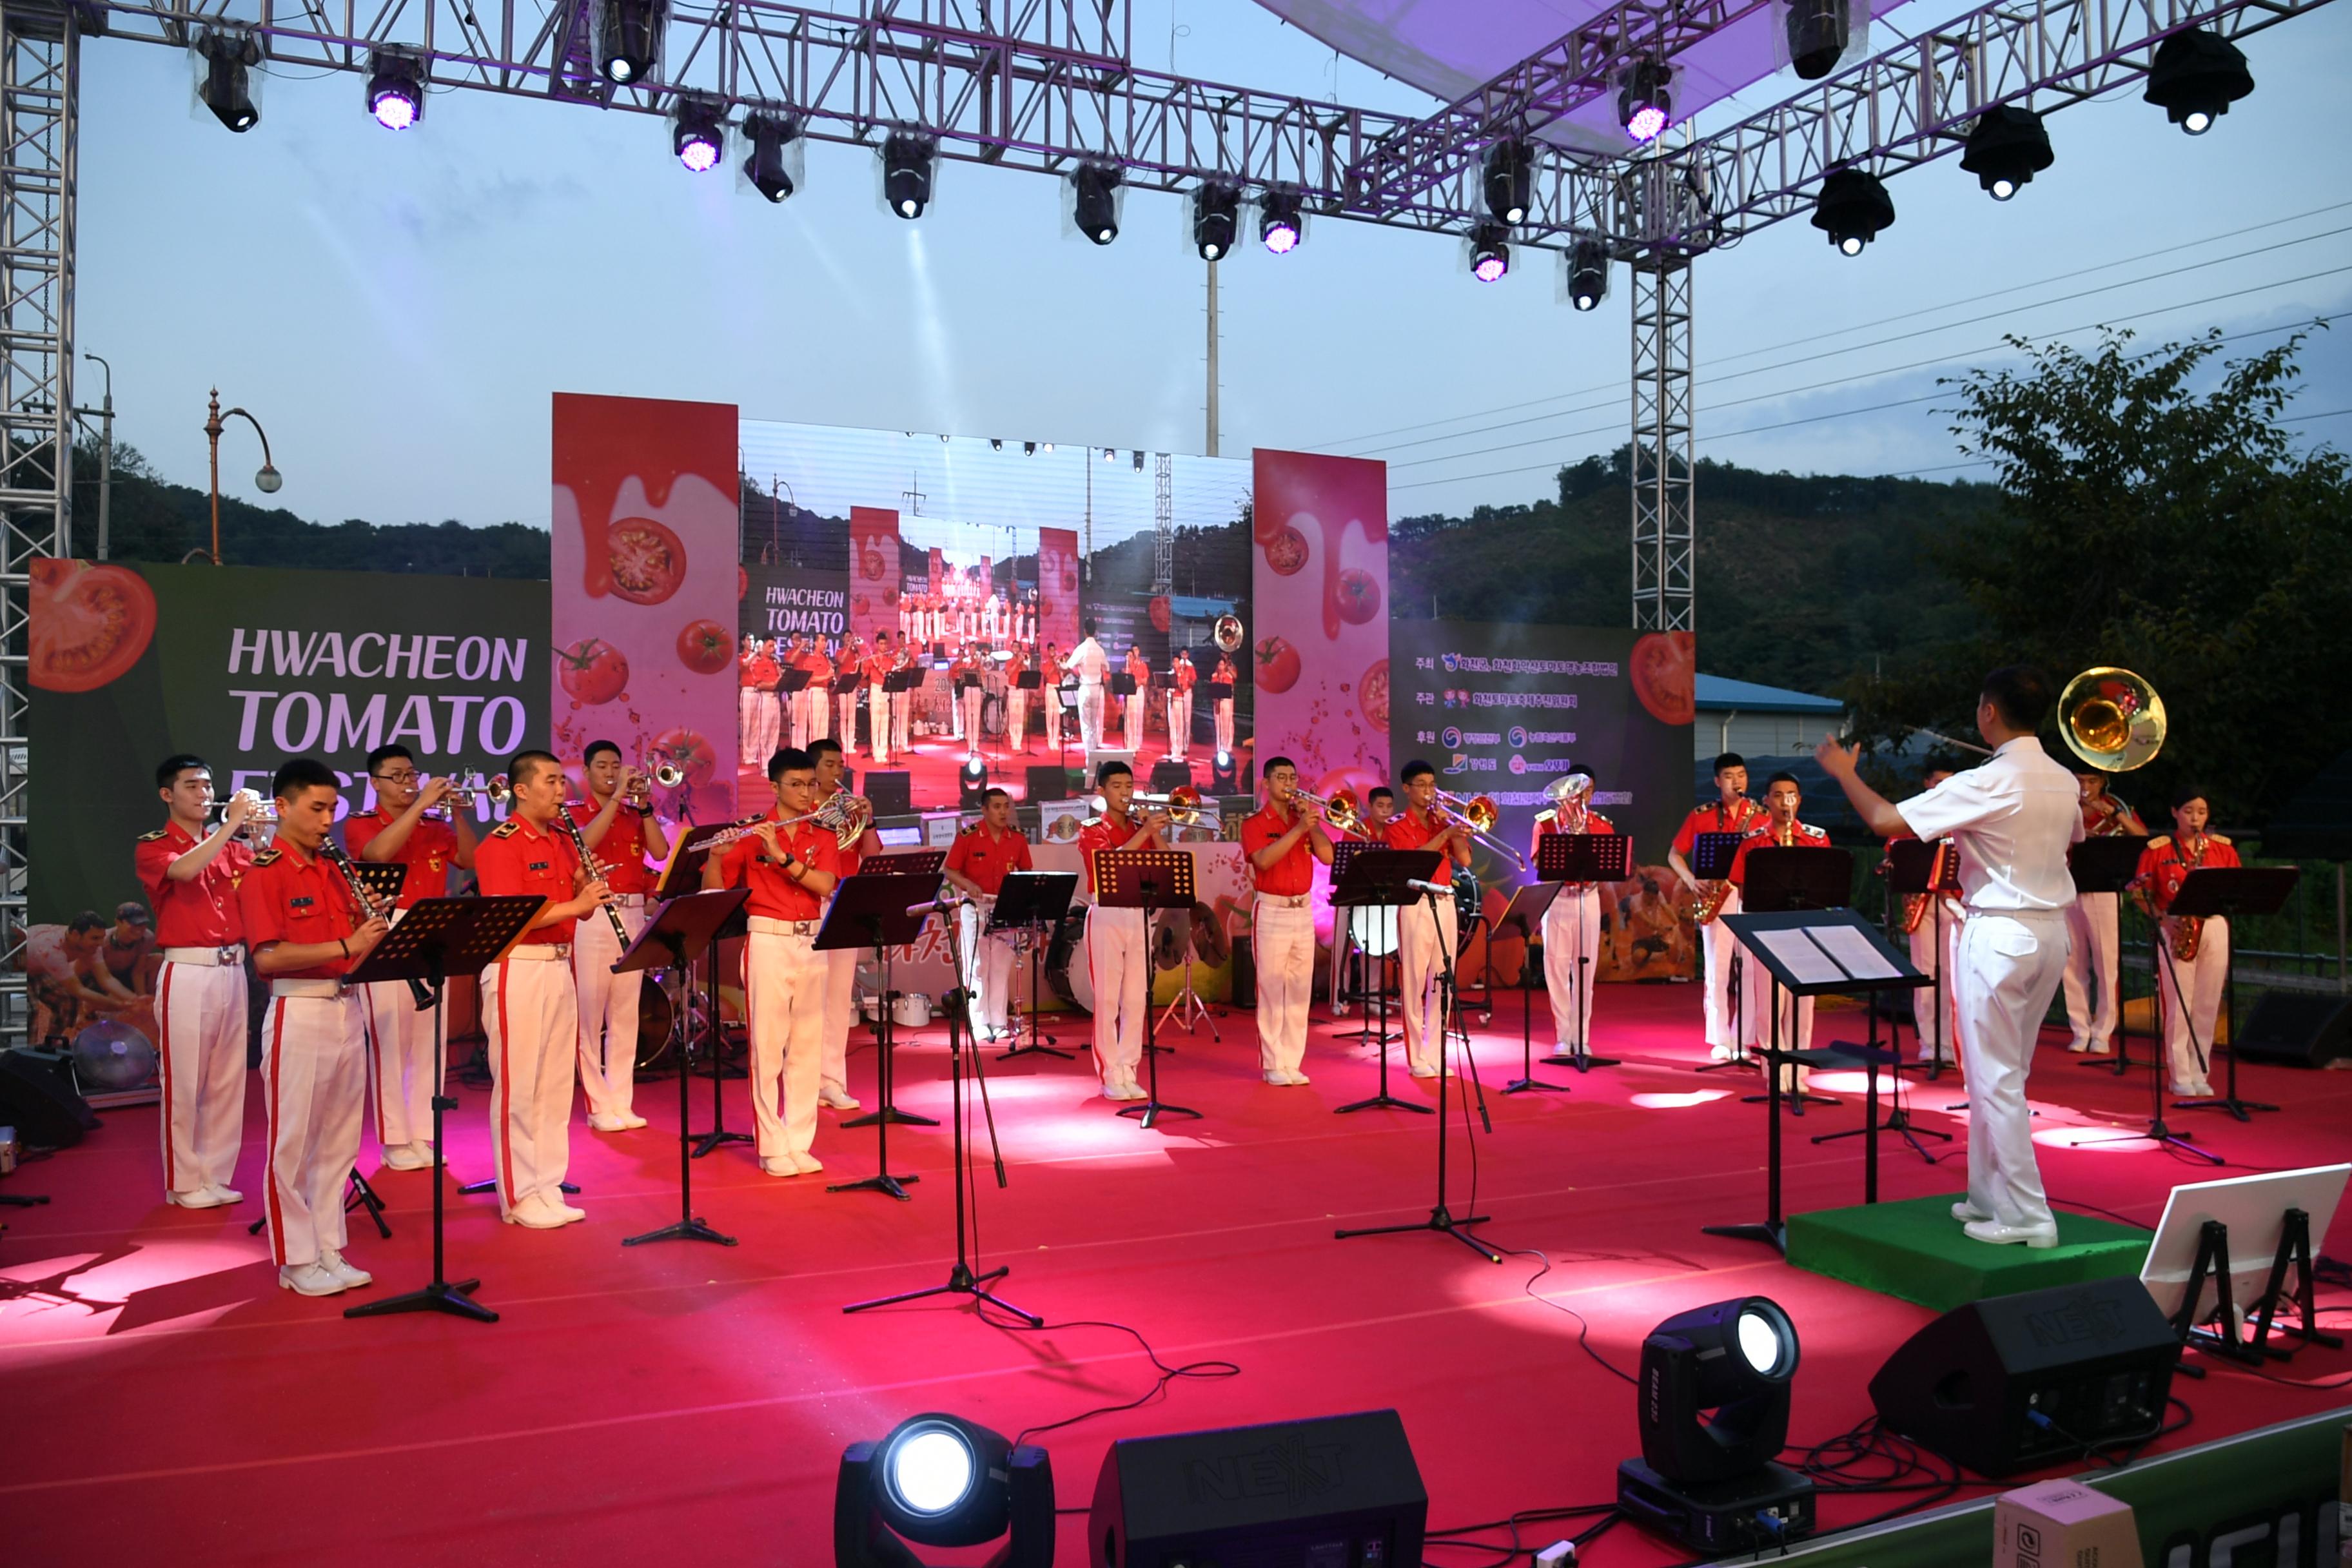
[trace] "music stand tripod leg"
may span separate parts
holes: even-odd
[[[1335,1115],[1372,1108],[1401,1109],[1418,1113],[1434,1114],[1433,1108],[1424,1103],[1401,1099],[1389,1092],[1390,1047],[1392,1042],[1389,1030],[1389,1006],[1388,958],[1384,955],[1373,959],[1378,978],[1374,983],[1375,996],[1368,1001],[1368,1029],[1371,1005],[1376,1003],[1378,1012],[1377,1037],[1380,1042],[1379,1089],[1375,1096],[1335,1108]],[[1401,934],[1398,964],[1401,984]]]
[[[718,1231],[692,1213],[691,1177],[694,1139],[688,1127],[691,1076],[692,1032],[688,1009],[682,1006],[673,1010],[673,1034],[684,1037],[678,1041],[681,1054],[678,1071],[680,1122],[679,1127],[680,1220],[648,1232],[623,1238],[622,1246],[630,1247],[669,1239],[701,1240],[729,1247],[738,1246],[738,1238]],[[673,966],[682,973],[687,967],[673,941]]]
[[[713,1121],[711,1129],[698,1137],[692,1157],[702,1158],[727,1143],[754,1142],[751,1134],[727,1131],[723,1119],[724,1036],[720,1014],[717,946],[715,942],[703,955],[710,1064],[711,1100]]]

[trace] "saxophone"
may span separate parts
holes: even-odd
[[[1705,881],[1698,884],[1699,895],[1695,912],[1695,925],[1701,927],[1710,924],[1718,917],[1733,889],[1733,884],[1727,879],[1718,881]],[[1743,826],[1753,816],[1742,816]],[[1718,807],[1718,829],[1722,820]]]
[[[1903,928],[1906,934],[1916,932],[1931,909],[1934,899],[1940,894],[1948,874],[1950,846],[1948,840],[1936,842],[1928,876],[1929,892],[1905,895],[1905,915]]]
[[[2196,959],[2200,943],[2203,917],[2179,917],[2174,920],[2170,944],[2173,957],[2178,962],[2192,962]]]

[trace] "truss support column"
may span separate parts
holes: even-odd
[[[27,1044],[29,1010],[21,961],[26,914],[28,778],[28,596],[33,559],[70,553],[75,193],[79,69],[77,21],[70,4],[56,0],[0,0],[0,1047]]]
[[[1163,595],[1172,592],[1173,534],[1172,513],[1172,458],[1170,454],[1154,454],[1154,559],[1152,594]]]
[[[1691,258],[1661,248],[1638,255],[1633,261],[1631,459],[1633,624],[1636,629],[1693,630],[1695,531]]]

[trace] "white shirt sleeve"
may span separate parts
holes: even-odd
[[[1924,840],[1944,838],[1958,831],[1985,824],[2016,809],[2016,784],[2001,771],[1985,766],[1958,773],[1921,795],[1896,805],[1895,809],[1914,835]]]

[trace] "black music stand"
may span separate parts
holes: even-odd
[[[1402,908],[1418,900],[1421,895],[1410,885],[1414,881],[1433,879],[1443,858],[1441,851],[1396,849],[1364,845],[1342,859],[1335,847],[1339,876],[1331,899],[1335,909],[1387,907],[1397,924],[1401,949]],[[1372,1097],[1336,1108],[1335,1115],[1376,1107],[1404,1109],[1422,1113],[1434,1113],[1427,1104],[1402,1100],[1389,1093],[1388,993],[1384,977],[1378,986],[1379,1003],[1380,1077],[1378,1092]]]
[[[875,945],[882,1001],[873,1030],[877,1047],[877,1094],[880,1103],[876,1110],[840,1122],[845,1131],[884,1122],[936,1127],[938,1120],[905,1112],[895,1107],[895,1020],[889,946],[912,942],[920,931],[919,918],[907,934],[877,944],[870,934],[866,942],[836,945]],[[856,877],[896,877],[920,883],[919,887],[899,891],[898,907],[900,910],[930,901],[942,893],[942,870],[946,855],[945,849],[912,849],[878,853],[864,858]]]
[[[1849,851],[1791,846],[1757,845],[1748,849],[1742,896],[1744,914],[1796,913],[1838,910],[1852,914],[1848,902],[1852,889],[1853,858]],[[1800,1085],[1786,1097],[1794,1114],[1802,1116],[1806,1103],[1835,1104],[1831,1097],[1809,1093]],[[1779,992],[1772,992],[1773,1026],[1777,1040]],[[1762,1103],[1770,1096],[1754,1095],[1743,1097],[1748,1103]],[[1833,1058],[1824,1058],[1811,1065],[1825,1065]]]
[[[1768,1211],[1765,1222],[1702,1226],[1704,1233],[1763,1242],[1785,1255],[1785,1225],[1781,1209],[1780,1068],[1784,1066],[1832,1066],[1846,1057],[1837,1049],[1782,1049],[1780,1040],[1778,994],[1784,990],[1795,996],[1920,986],[1927,981],[1857,912],[1849,908],[1740,914],[1722,917],[1752,962],[1764,963],[1775,984],[1771,1040],[1764,1054],[1768,1110]],[[1872,1100],[1874,1121],[1866,1144],[1866,1189],[1875,1194],[1874,1093]],[[1842,852],[1804,850],[1805,858],[1849,862]],[[1750,852],[1749,886],[1756,886],[1761,852]]]
[[[1339,837],[1334,843],[1334,857],[1329,876],[1335,912],[1335,966],[1342,941],[1354,947],[1359,976],[1354,990],[1346,989],[1344,980],[1335,978],[1335,1019],[1339,1006],[1359,1002],[1366,1008],[1364,1027],[1348,1034],[1335,1034],[1333,1038],[1380,1042],[1384,1048],[1392,1037],[1388,1031],[1388,967],[1395,952],[1393,908],[1388,917],[1391,944],[1389,953],[1373,954],[1353,932],[1349,922],[1337,915],[1342,906],[1338,896],[1354,856],[1366,850],[1386,847],[1383,841]],[[1377,1025],[1373,1016],[1376,1005],[1379,1015]]]
[[[2250,1111],[2276,1111],[2277,1105],[2241,1100],[2236,1088],[2237,1040],[2242,1025],[2235,1005],[2236,916],[2276,914],[2300,879],[2299,867],[2240,867],[2194,868],[2183,880],[2166,914],[2178,917],[2224,918],[2231,921],[2231,955],[2225,968],[2224,1009],[2232,1033],[2224,1093],[2218,1097],[2175,1101],[2175,1110],[2222,1110],[2240,1121],[2250,1121]],[[2187,1014],[2187,998],[2179,995],[2175,973],[2176,1000],[2182,1004],[2185,1022],[2193,1025]]]
[[[1545,914],[1561,889],[1558,881],[1544,880],[1527,884],[1517,889],[1493,928],[1495,932],[1516,925],[1525,940],[1532,944]],[[1501,1091],[1505,1095],[1531,1090],[1568,1091],[1566,1087],[1532,1079],[1531,1014],[1534,971],[1531,952],[1522,965],[1523,1058],[1522,1077],[1507,1084]],[[1492,963],[1492,935],[1490,931],[1489,960]]]
[[[1124,671],[1111,673],[1107,689],[1109,695],[1124,699],[1135,696],[1138,689],[1136,679],[1132,675]]]
[[[698,1136],[693,1157],[701,1158],[728,1143],[755,1142],[752,1134],[726,1130],[723,1118],[724,1030],[721,1024],[718,942],[747,934],[748,925],[740,909],[715,933],[702,955],[710,1045],[712,1129]],[[704,864],[712,852],[711,840],[730,829],[728,824],[694,827],[674,846],[671,857],[656,884],[656,898],[666,900],[700,889]],[[690,1075],[690,1060],[681,1059],[681,1076]]]
[[[1027,1011],[1031,1039],[1027,1046],[1016,1043],[999,1056],[1000,1062],[1028,1054],[1042,1054],[1074,1061],[1076,1054],[1057,1049],[1057,1037],[1042,1034],[1038,1001],[1043,986],[1042,973],[1045,949],[1067,911],[1077,884],[1076,872],[1012,872],[1005,875],[985,928],[986,934],[1014,932],[1027,944],[1031,960],[1032,994]]]
[[[1234,694],[1234,683],[1213,680],[1202,684],[1212,704],[1220,700],[1231,700]]]
[[[1695,881],[1727,883],[1744,834],[1733,832],[1700,832],[1694,836],[1691,867]],[[1735,941],[1727,971],[1728,1007],[1733,1035],[1732,1055],[1721,1060],[1712,1060],[1695,1069],[1703,1072],[1747,1066],[1742,1012],[1744,985],[1743,952]],[[1702,984],[1711,984],[1711,976],[1706,973],[1703,939],[1695,958],[1700,967]]]
[[[904,1202],[911,1199],[905,1186],[920,1179],[916,1174],[894,1175],[887,1168],[887,1127],[897,1121],[935,1125],[935,1121],[898,1112],[888,1102],[895,1025],[888,986],[888,946],[914,941],[927,918],[927,912],[909,912],[927,900],[937,884],[936,871],[931,879],[861,871],[838,883],[835,898],[814,944],[816,952],[874,947],[881,968],[883,993],[876,1024],[880,1110],[841,1124],[844,1129],[872,1124],[877,1131],[877,1170],[874,1177],[828,1185],[827,1192],[875,1190]],[[943,858],[943,851],[930,851],[935,865]]]
[[[658,912],[613,967],[615,973],[668,967],[680,974],[680,1005],[673,1013],[673,1030],[683,1033],[678,1086],[679,1104],[680,1221],[623,1240],[624,1247],[667,1239],[697,1239],[733,1247],[738,1239],[716,1230],[692,1213],[690,1172],[694,1140],[688,1127],[692,1029],[684,999],[694,959],[714,948],[722,929],[740,919],[751,892],[748,888],[700,892],[675,898],[661,904]]]
[[[1952,1142],[1953,1134],[1913,1123],[1904,1099],[1899,1030],[1890,1016],[1889,1046],[1882,1048],[1878,1042],[1879,991],[1868,993],[1868,1038],[1863,1043],[1837,1041],[1829,1047],[1841,1060],[1862,1060],[1867,1071],[1865,1126],[1813,1136],[1814,1146],[1859,1135],[1870,1140],[1866,1163],[1865,1203],[1877,1203],[1876,1154],[1878,1070],[1882,1065],[1890,1068],[1890,1110],[1885,1129],[1896,1133],[1928,1164],[1939,1163],[1939,1157],[1924,1147],[1922,1137]],[[1925,886],[1929,881],[1953,878],[1957,862],[1953,854],[1941,857],[1942,871],[1938,873],[1934,846],[1903,839],[1890,847],[1890,858],[1881,868],[1892,867],[1892,850],[1916,849],[1926,852],[1906,856],[1920,862],[1915,876],[1913,868],[1890,872],[1890,884],[1895,876]],[[1936,935],[1937,977],[1931,980],[1939,996],[1944,952],[1939,926]],[[1938,1048],[1929,1066],[1930,1081],[1938,1076],[1943,1052],[1940,1035]],[[1940,1028],[1948,1028],[1939,1002],[1935,1004]],[[1915,988],[1911,1005],[1916,1019],[1918,1005]],[[1942,890],[1936,892],[1939,922]],[[1891,952],[1891,918],[1885,931]],[[1886,898],[1895,897],[1891,885]]]
[[[1538,876],[1543,881],[1573,887],[1625,880],[1631,874],[1630,838],[1619,834],[1554,833],[1544,836],[1538,844]],[[1582,1074],[1592,1068],[1620,1065],[1619,1059],[1591,1056],[1586,1035],[1584,999],[1591,983],[1582,949],[1580,897],[1573,1001],[1578,1023],[1577,1038],[1571,1050],[1546,1056],[1545,1064],[1572,1066]]]
[[[2137,878],[2139,858],[2148,840],[2136,836],[2109,836],[2081,840],[2071,847],[2068,858],[2069,868],[2078,897],[2085,893],[2121,895]],[[2096,984],[2113,987],[2116,1019],[2114,1063],[2093,1059],[2075,1065],[2110,1068],[2119,1078],[2135,1064],[2129,1059],[2127,1014],[2120,993],[2121,956],[2118,950],[2115,975],[2095,977]],[[2165,1056],[2159,1024],[2155,1032],[2154,1056],[2160,1080]],[[2118,899],[2118,946],[2120,950],[2122,901]]]
[[[1150,931],[1150,910],[1164,909],[1190,910],[1195,896],[1192,857],[1183,850],[1102,850],[1094,857],[1097,907],[1142,910],[1145,930]],[[1165,1114],[1201,1118],[1199,1110],[1160,1101],[1157,1090],[1157,1052],[1153,1044],[1150,960],[1148,947],[1141,958],[1146,966],[1143,1016],[1143,1055],[1148,1080],[1146,1100],[1140,1104],[1123,1107],[1117,1114],[1139,1117],[1139,1126],[1148,1131]],[[1117,1000],[1097,996],[1096,1007],[1117,1006]]]
[[[797,695],[806,689],[812,679],[812,671],[803,667],[792,666],[781,668],[777,692],[780,698]]]
[[[442,1093],[441,1067],[445,1040],[442,999],[449,973],[477,973],[499,961],[526,932],[548,900],[537,894],[493,898],[446,898],[423,900],[412,907],[345,978],[346,984],[400,979],[423,983],[429,990],[435,1024],[436,1090],[431,1097],[435,1160],[430,1169],[433,1190],[433,1272],[431,1281],[417,1290],[346,1309],[344,1316],[353,1318],[430,1310],[492,1323],[499,1314],[471,1298],[480,1280],[446,1280],[444,1184],[441,1156],[444,1112],[457,1109],[456,1099]]]

